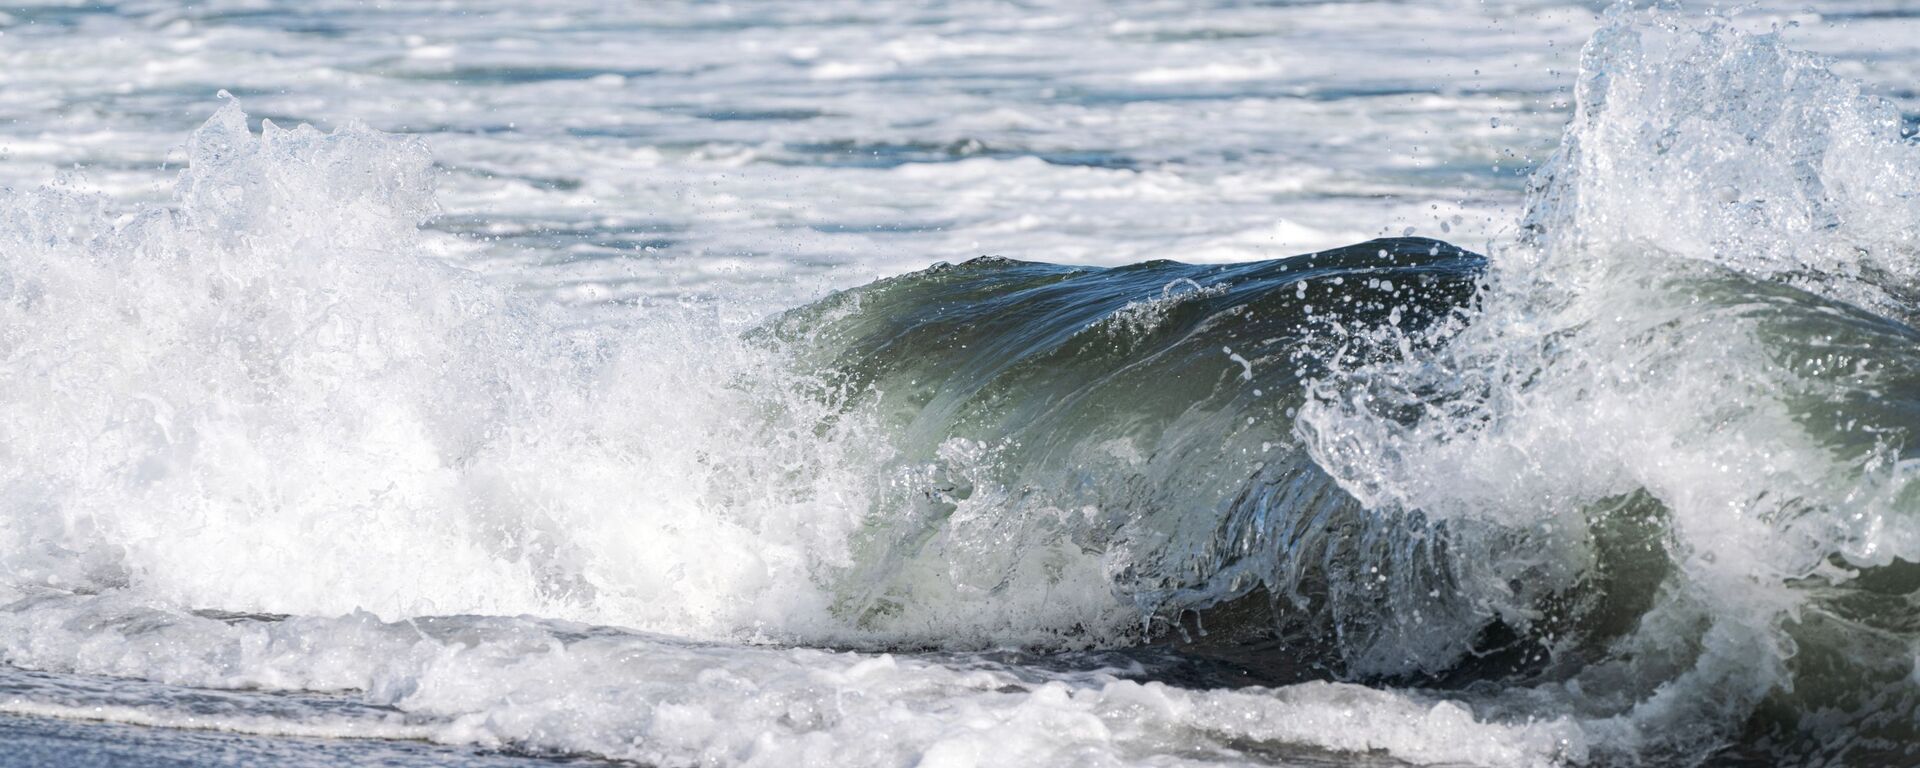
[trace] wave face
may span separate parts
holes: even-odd
[[[1463,574],[1433,572],[1434,544],[1417,518],[1368,514],[1317,467],[1290,429],[1310,381],[1340,366],[1410,353],[1462,314],[1476,287],[1483,259],[1438,241],[1411,238],[1377,241],[1289,259],[1221,266],[1150,262],[1112,269],[1064,267],[988,257],[881,281],[784,315],[767,332],[842,406],[866,414],[891,440],[896,471],[880,496],[880,510],[855,537],[854,567],[839,575],[836,608],[868,625],[912,625],[919,606],[952,606],[971,595],[1042,594],[1057,583],[1087,579],[1130,600],[1147,636],[1164,633],[1183,609],[1220,606],[1262,591],[1274,615],[1312,614],[1286,635],[1331,652],[1315,663],[1381,674],[1436,670],[1467,650],[1457,639],[1380,625],[1381,616],[1412,610],[1442,622],[1466,609],[1444,597],[1388,606],[1381,571],[1412,584]],[[1077,623],[1059,628],[1110,642],[1124,638],[1092,618],[1062,616]],[[1383,328],[1381,336],[1357,336],[1349,328]]]
[[[436,210],[432,162],[421,142],[357,127],[251,131],[236,102],[195,132],[169,204],[118,217],[101,201],[59,189],[6,193],[0,235],[0,642],[6,714],[97,718],[273,735],[417,739],[678,765],[1284,762],[1371,751],[1414,763],[1913,762],[1916,696],[1919,333],[1920,151],[1896,114],[1772,37],[1621,9],[1585,48],[1576,115],[1516,231],[1480,256],[1431,239],[1390,239],[1274,261],[1207,267],[1161,260],[1102,270],[986,258],[880,281],[771,318],[717,304],[653,307],[632,322],[582,320],[457,269],[418,228]]]

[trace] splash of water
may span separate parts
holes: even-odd
[[[1920,411],[1909,397],[1920,388],[1912,299],[1920,267],[1920,146],[1902,136],[1897,115],[1831,73],[1824,62],[1722,22],[1692,23],[1664,13],[1616,8],[1584,51],[1576,115],[1556,158],[1538,174],[1523,237],[1497,252],[1475,316],[1435,350],[1324,379],[1299,424],[1317,459],[1355,496],[1375,508],[1409,510],[1452,523],[1541,530],[1555,562],[1593,562],[1598,533],[1628,520],[1653,527],[1670,572],[1632,631],[1530,694],[1576,702],[1617,748],[1708,754],[1744,729],[1812,737],[1838,753],[1911,733],[1897,713],[1863,736],[1864,714],[1835,730],[1809,713],[1821,707],[1912,712],[1907,659],[1889,652],[1880,630],[1834,631],[1834,624],[1862,620],[1860,609],[1832,605],[1822,590],[1918,560]],[[1747,718],[1769,700],[1790,713],[1759,725]],[[1510,615],[1521,615],[1498,583],[1485,599]],[[1567,570],[1566,589],[1594,571]],[[1872,694],[1837,695],[1834,686],[1858,686]]]
[[[439,260],[415,228],[434,209],[432,164],[421,142],[352,126],[330,133],[265,125],[253,135],[237,102],[228,104],[193,136],[172,206],[113,220],[93,200],[55,190],[8,193],[0,233],[0,378],[8,394],[0,406],[0,543],[7,591],[131,589],[184,606],[316,615],[367,609],[389,617],[450,613],[539,613],[714,637],[764,624],[804,627],[818,609],[811,569],[832,566],[861,491],[831,466],[837,434],[816,432],[823,406],[788,392],[773,353],[737,341],[739,322],[714,309],[657,310],[644,330],[577,325]]]

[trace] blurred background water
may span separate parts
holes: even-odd
[[[1550,153],[1567,118],[1577,54],[1603,5],[1525,0],[1389,2],[959,2],[915,3],[281,2],[227,0],[187,4],[163,2],[9,4],[0,20],[0,184],[34,186],[58,176],[125,201],[164,199],[186,133],[209,115],[222,88],[244,99],[256,119],[329,128],[351,121],[426,137],[442,169],[442,215],[430,226],[495,273],[569,303],[736,293],[780,303],[933,263],[989,254],[1051,262],[1113,264],[1156,258],[1214,261],[1272,258],[1410,230],[1474,247],[1512,223],[1528,172]],[[1791,45],[1837,56],[1836,70],[1917,111],[1920,51],[1911,5],[1897,0],[1749,4],[1740,19],[1753,28],[1781,27]]]

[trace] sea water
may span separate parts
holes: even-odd
[[[1644,8],[1541,2],[896,4],[56,3],[0,10],[0,747],[10,762],[485,764],[554,759],[672,765],[1682,764],[1745,760],[1911,763],[1920,685],[1915,685],[1920,341],[1920,15],[1899,1]]]

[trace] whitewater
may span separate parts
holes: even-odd
[[[1894,0],[1708,7],[1429,0],[1408,3],[656,4],[142,2],[0,6],[0,764],[1035,766],[1920,764],[1920,12]]]

